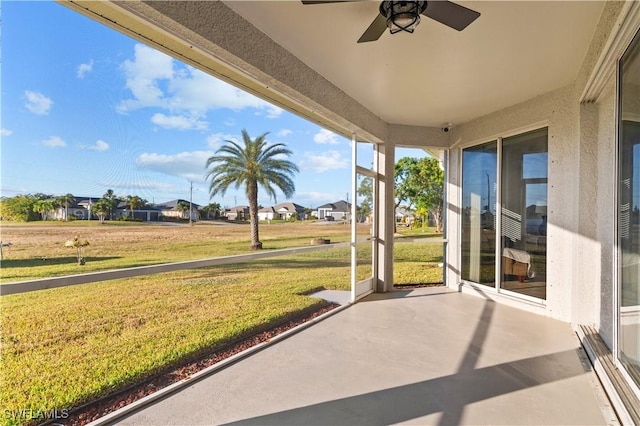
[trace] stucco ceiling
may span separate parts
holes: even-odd
[[[379,1],[367,1],[312,5],[303,5],[299,0],[285,1],[226,1],[227,6],[384,121],[389,123],[433,127],[440,127],[446,123],[460,124],[569,84],[574,80],[588,47],[603,6],[601,1],[462,1],[456,2],[479,12],[481,16],[464,31],[459,32],[425,17],[414,34],[385,34],[376,42],[357,44],[357,40],[377,14]]]

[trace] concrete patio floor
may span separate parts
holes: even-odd
[[[199,381],[120,420],[121,425],[207,424],[312,425],[393,424],[397,423],[450,425],[465,424],[510,424],[561,425],[613,424],[617,422],[570,325],[464,294],[437,287],[376,294],[290,337]]]

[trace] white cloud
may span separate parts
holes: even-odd
[[[306,200],[309,205],[316,207],[325,203],[334,202],[341,198],[334,193],[312,192],[297,192],[295,197]]]
[[[123,100],[117,108],[119,112],[125,112],[146,107],[161,107],[166,105],[162,90],[158,86],[159,80],[170,79],[173,77],[173,59],[165,54],[150,48],[141,44],[136,44],[134,48],[134,61],[127,60],[122,64],[121,68],[124,72],[126,79],[126,86],[132,93],[134,99]]]
[[[110,149],[110,145],[106,142],[102,140],[98,140],[92,145],[77,144],[77,148],[82,149],[92,150],[100,152],[106,151]]]
[[[179,115],[168,116],[161,113],[157,113],[152,116],[151,121],[154,124],[166,129],[189,130],[206,130],[208,126],[207,122],[202,121],[197,117],[190,117]]]
[[[25,107],[31,112],[38,115],[47,115],[53,103],[51,99],[40,93],[26,90],[25,92],[25,96],[27,100]]]
[[[277,132],[277,136],[282,137],[286,137],[292,134],[293,132],[292,130],[288,129],[281,129],[281,130]]]
[[[336,134],[330,131],[325,129],[321,129],[318,133],[314,134],[313,141],[319,144],[324,144],[335,145],[340,143]]]
[[[77,77],[81,79],[83,79],[85,75],[86,74],[92,71],[93,65],[93,60],[91,60],[87,63],[83,63],[78,66],[77,71]]]
[[[121,101],[117,109],[121,114],[132,110],[150,107],[162,108],[172,113],[194,117],[204,117],[209,110],[226,108],[236,111],[252,108],[265,113],[267,117],[274,118],[282,115],[282,110],[254,96],[234,87],[190,66],[182,68],[169,56],[141,44],[136,44],[134,54],[134,58],[123,63],[121,68],[125,75],[127,88],[131,91],[132,98]]]
[[[341,153],[337,151],[332,150],[318,154],[307,152],[304,155],[305,159],[300,162],[300,168],[303,170],[310,170],[321,173],[329,170],[338,169],[343,169],[349,167],[349,160],[343,157]]]
[[[267,115],[266,113],[267,118],[273,119],[278,118],[282,115],[283,111],[283,109],[275,106],[270,105],[267,109]]]
[[[51,136],[51,137],[41,142],[42,145],[49,148],[55,148],[66,147],[67,145],[65,141],[59,137],[57,136]]]
[[[150,170],[169,175],[181,177],[191,180],[196,180],[201,181],[206,173],[206,160],[215,153],[211,151],[192,151],[169,155],[153,153],[144,153],[138,156],[136,160],[136,164],[143,169]]]
[[[224,141],[229,140],[233,141],[238,142],[238,138],[228,134],[219,133],[215,133],[208,136],[206,141],[209,148],[216,149],[216,150],[221,146]]]
[[[12,135],[13,133],[13,131],[9,129],[3,128],[0,131],[0,136],[7,137]]]
[[[93,150],[101,152],[110,149],[110,145],[106,142],[102,140],[97,140],[95,144],[91,146],[87,147],[87,149]]]

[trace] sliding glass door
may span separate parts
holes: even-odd
[[[461,276],[464,281],[494,287],[499,291],[507,291],[538,299],[546,299],[546,260],[548,155],[547,128],[464,149],[462,155],[462,193]]]
[[[501,188],[502,270],[500,288],[540,299],[546,299],[546,255],[547,215],[547,181],[548,169],[547,128],[510,138],[502,140],[502,169]]]
[[[620,62],[619,77],[619,88],[618,183],[618,211],[617,226],[618,252],[618,359],[635,382],[640,388],[640,101],[640,34],[638,34]]]
[[[463,150],[462,221],[462,264],[461,273],[464,280],[491,286],[495,286],[496,260],[496,225],[495,216],[496,212],[497,162],[498,157],[497,142],[493,141],[488,143]]]

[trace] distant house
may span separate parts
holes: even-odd
[[[229,220],[249,220],[249,206],[237,206],[229,209],[225,209],[222,214]]]
[[[315,212],[318,219],[333,220],[342,220],[350,216],[351,210],[351,203],[341,200],[334,203],[329,203],[322,205],[317,208]]]
[[[179,204],[184,204],[188,206],[190,204],[189,201],[181,199],[177,199],[158,204],[155,207],[159,210],[162,217],[172,219],[191,219],[192,221],[196,221],[200,219],[198,210],[202,207],[195,203],[191,203],[191,216],[188,209],[184,211],[179,208]]]
[[[133,210],[133,218],[144,221],[160,221],[163,217],[174,218],[189,219],[189,211],[181,211],[178,207],[178,203],[182,202],[188,205],[189,201],[178,199],[155,205],[146,205]],[[91,210],[92,205],[102,198],[98,197],[74,197],[68,204],[68,209],[63,206],[58,207],[50,213],[49,218],[56,220],[65,220],[67,213],[69,218],[74,218],[80,220],[97,219],[97,217]],[[130,206],[125,200],[119,200],[114,211],[113,219],[115,219],[132,216]],[[192,202],[192,220],[199,220],[199,214],[198,210],[201,206]]]
[[[159,221],[161,217],[161,211],[157,206],[146,205],[133,210],[133,219],[144,221]],[[132,212],[131,211],[130,205],[125,202],[127,201],[121,201],[116,208],[116,214],[118,218],[127,217],[131,217]]]
[[[275,206],[271,206],[273,207],[268,207],[262,208],[258,210],[258,218],[260,221],[271,220],[276,218],[277,216],[276,209],[275,211]]]
[[[74,197],[69,203],[67,209],[63,204],[50,213],[49,218],[56,220],[64,220],[68,218],[84,219],[88,219],[91,204],[99,199],[99,197]],[[49,200],[54,202],[54,199]]]
[[[300,218],[305,219],[305,207],[291,202],[284,202],[271,207],[262,208],[258,212],[258,216],[259,220],[270,220],[275,219],[288,220],[295,215]]]

